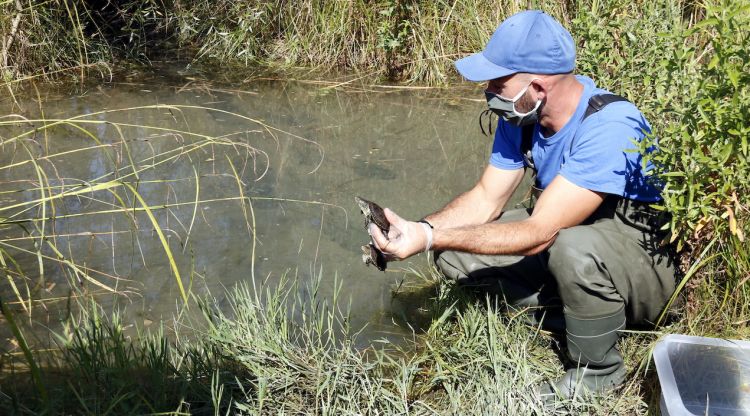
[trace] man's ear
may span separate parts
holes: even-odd
[[[531,88],[533,88],[537,94],[537,99],[544,100],[546,97],[549,85],[547,80],[540,78],[535,77],[530,83]]]

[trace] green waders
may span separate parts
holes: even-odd
[[[675,288],[675,265],[669,248],[660,246],[663,235],[659,230],[666,218],[646,204],[609,196],[597,211],[581,225],[561,230],[553,244],[545,252],[530,256],[479,255],[450,251],[436,253],[436,265],[447,277],[485,292],[502,296],[508,309],[531,311],[531,318],[539,319],[545,311],[552,322],[545,322],[551,330],[563,325],[558,313],[561,304],[569,357],[574,364],[561,379],[541,388],[542,395],[553,395],[555,390],[563,397],[569,397],[582,387],[590,391],[600,391],[622,384],[625,373],[622,358],[616,346],[620,330],[624,329],[626,322],[631,325],[650,325],[656,320]],[[530,210],[523,209],[507,211],[496,222],[518,221],[530,216]]]

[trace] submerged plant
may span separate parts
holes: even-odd
[[[63,371],[75,373],[64,394],[86,413],[140,413],[179,408],[187,377],[212,378],[214,369],[198,349],[173,359],[165,338],[159,333],[155,339],[144,337],[133,343],[116,317],[109,317],[95,305],[104,299],[114,299],[115,303],[143,294],[126,269],[118,272],[117,264],[123,250],[137,262],[139,252],[143,268],[162,261],[167,265],[163,274],[155,273],[153,278],[172,281],[180,296],[176,311],[182,315],[191,303],[193,281],[198,275],[194,267],[186,268],[194,225],[204,219],[203,207],[215,204],[234,204],[243,212],[248,238],[252,240],[251,264],[254,274],[255,230],[252,198],[274,199],[244,194],[245,183],[263,176],[267,168],[264,153],[253,146],[253,137],[284,135],[320,149],[315,142],[246,116],[208,107],[155,105],[90,112],[67,118],[31,117],[16,115],[0,118],[0,147],[2,152],[0,199],[0,262],[4,293],[12,293],[16,299],[2,299],[3,318],[25,363],[3,354],[2,359],[17,374],[28,370],[40,400],[13,406],[16,412],[35,405],[39,411],[55,407],[61,386],[55,385],[55,360],[71,364]],[[213,113],[236,117],[249,125],[245,130],[224,135],[207,135],[194,127],[199,116]],[[61,344],[62,358],[53,350],[44,349],[48,336],[26,342],[42,329],[33,316],[60,321],[43,331],[52,331]],[[225,193],[202,193],[202,182],[221,178],[230,184]],[[90,255],[92,250],[87,241],[105,245],[112,254],[111,264]],[[139,385],[161,384],[160,376],[172,380],[163,390],[155,389],[133,393]],[[192,184],[193,192],[175,193],[173,186],[177,183]],[[164,255],[146,258],[141,252],[150,249]],[[193,360],[196,367],[181,368],[181,360]],[[26,385],[12,392],[24,396]]]

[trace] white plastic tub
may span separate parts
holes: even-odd
[[[661,415],[678,416],[704,415],[717,416],[750,416],[750,342],[680,335],[667,335],[657,343],[653,354],[661,387]]]

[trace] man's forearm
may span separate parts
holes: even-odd
[[[455,198],[443,208],[435,213],[428,215],[425,219],[436,228],[452,228],[472,225],[483,224],[496,218],[500,213],[503,207],[486,202],[477,188],[473,188]]]
[[[554,240],[559,230],[551,229],[536,224],[535,220],[530,219],[522,221],[505,223],[495,223],[436,229],[433,235],[433,250],[449,250],[469,252],[476,254],[503,255],[513,254],[518,255],[531,255],[540,252],[548,247]]]
[[[436,228],[452,228],[464,226],[483,224],[496,219],[500,214],[505,205],[523,178],[523,170],[519,169],[511,170],[504,170],[488,166],[477,184],[470,190],[458,196],[439,211],[425,218]]]

